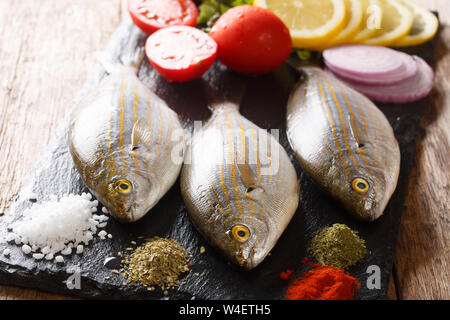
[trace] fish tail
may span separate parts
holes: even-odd
[[[289,66],[301,73],[302,73],[306,70],[315,68],[319,68],[317,62],[308,60],[306,61],[301,60],[293,55],[291,55],[286,61]]]
[[[291,55],[287,60],[287,64],[291,66],[294,69],[300,74],[300,79],[302,82],[307,81],[311,78],[312,75],[317,74],[322,70],[318,64],[311,62],[307,61],[303,61]]]
[[[203,86],[205,94],[207,98],[210,109],[214,112],[216,110],[224,107],[225,106],[238,109],[245,92],[247,84],[247,78],[244,76],[231,71],[219,63],[216,63],[203,78]]]
[[[120,57],[120,58],[122,65],[133,68],[136,72],[137,73],[141,64],[144,59],[145,55],[145,50],[143,46],[139,46],[135,51],[131,50],[128,54]]]
[[[113,73],[118,70],[122,69],[124,66],[132,68],[137,73],[140,66],[145,56],[145,52],[143,48],[140,48],[124,56],[120,56],[119,59],[115,59],[109,55],[106,51],[94,53],[95,57],[105,70],[109,74]]]

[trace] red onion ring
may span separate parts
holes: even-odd
[[[427,96],[433,88],[434,82],[434,73],[430,66],[421,58],[416,56],[412,56],[417,66],[417,72],[413,77],[393,85],[376,86],[357,83],[343,79],[334,73],[330,69],[326,69],[326,72],[331,75],[340,80],[352,88],[358,91],[373,100],[380,102],[405,103],[419,100]]]
[[[414,76],[417,71],[417,65],[412,57],[405,53],[384,47],[365,45],[343,45],[328,49],[323,52],[324,61],[327,67],[340,77],[347,80],[363,84],[372,85],[391,85],[401,82]]]

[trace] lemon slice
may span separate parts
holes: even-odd
[[[362,28],[359,33],[358,32],[350,42],[355,43],[360,43],[368,39],[374,35],[377,31],[377,25],[381,25],[382,17],[382,13],[379,0],[360,0],[362,6],[363,14],[363,23]]]
[[[315,0],[254,0],[254,5],[269,9],[277,15],[286,25],[290,31],[294,48],[310,48],[319,47],[331,39],[342,30],[344,26],[346,13],[344,0],[323,0],[319,1]]]
[[[387,46],[406,36],[411,29],[413,21],[413,14],[409,9],[398,0],[380,0],[380,7],[383,14],[380,29],[370,38],[364,41],[363,43],[373,45]]]
[[[411,29],[409,33],[403,38],[397,41],[394,45],[397,46],[409,46],[421,44],[428,41],[434,37],[437,31],[439,26],[439,22],[436,16],[426,9],[410,1],[404,0],[401,2],[408,7],[413,13],[413,24]]]
[[[342,44],[348,43],[350,39],[354,38],[356,34],[360,32],[363,27],[363,9],[362,4],[360,0],[344,0],[345,5],[346,9],[346,15],[343,29],[340,33],[319,49],[322,50],[334,46]]]

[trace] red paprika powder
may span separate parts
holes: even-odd
[[[293,270],[289,270],[289,269],[284,272],[281,272],[280,275],[280,279],[287,280],[285,279],[289,279],[289,278],[293,272]]]
[[[315,264],[308,264],[315,268],[306,272],[304,278],[298,279],[294,279],[288,289],[286,295],[286,300],[352,300],[356,291],[360,286],[359,280],[345,273],[344,269],[337,269],[327,266],[323,266]],[[286,273],[281,273],[285,276],[286,276]]]

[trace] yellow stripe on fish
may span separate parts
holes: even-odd
[[[253,268],[261,262],[270,251],[296,211],[299,199],[299,188],[295,170],[286,152],[268,132],[259,128],[239,114],[237,105],[227,102],[213,106],[213,115],[205,126],[193,136],[188,152],[193,160],[184,164],[180,181],[183,198],[191,220],[203,236],[233,262],[247,269]],[[263,166],[262,159],[267,159],[271,162],[270,156],[277,155],[278,169],[267,175],[262,173],[263,169],[268,169]],[[198,196],[205,193],[215,202],[214,213],[210,214],[211,203]],[[268,149],[269,143],[272,150]]]
[[[136,75],[136,70],[130,67],[118,66],[105,77],[99,86],[83,99],[71,115],[69,133],[69,149],[76,167],[87,187],[115,218],[123,222],[130,222],[138,220],[148,213],[175,182],[181,169],[182,162],[171,158],[170,150],[180,145],[184,151],[185,137],[179,141],[172,141],[170,136],[175,129],[184,132],[176,114],[157,96],[139,81]],[[163,154],[157,154],[163,147],[165,151]],[[158,148],[153,147],[157,142]],[[168,129],[163,131],[165,125]]]
[[[339,157],[344,162],[344,166],[346,164],[346,160],[343,154],[343,152],[339,144],[338,136],[337,134],[335,125],[333,120],[332,113],[327,101],[326,100],[324,90],[320,81],[319,82],[318,80],[317,85],[320,91],[322,102],[323,107],[326,109],[329,121],[329,124],[333,135],[334,141],[334,143],[338,151]]]
[[[125,111],[125,92],[128,69],[124,72],[124,76],[121,88],[120,110],[120,123],[119,144],[119,148],[125,170],[127,170],[128,165],[125,159],[124,158],[124,152],[123,148],[124,144],[124,139]]]
[[[400,162],[400,151],[392,128],[383,113],[367,98],[315,67],[305,67],[300,70],[305,75],[294,88],[288,101],[287,128],[288,139],[302,167],[318,185],[333,197],[353,216],[362,220],[372,221],[381,216],[397,184]],[[306,91],[305,99],[298,99]],[[326,149],[330,154],[327,158],[324,153]]]
[[[225,202],[228,207],[229,205],[230,198],[229,195],[228,190],[225,183],[224,172],[224,165],[225,161],[223,161],[218,163],[220,180],[220,185],[221,189],[225,196]],[[220,132],[221,132],[221,125],[219,117],[216,117],[215,120],[215,124],[217,127],[217,131]]]
[[[235,195],[235,200],[237,207],[239,215],[242,215],[242,209],[241,204],[239,198],[239,188],[236,182],[236,168],[234,162],[235,150],[235,146],[233,140],[233,134],[232,127],[230,119],[229,110],[227,107],[225,113],[227,125],[227,129],[229,140],[229,164],[231,168],[231,169],[233,188]]]

